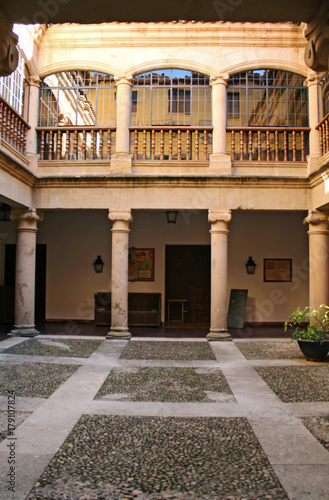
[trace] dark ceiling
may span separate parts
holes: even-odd
[[[11,23],[34,24],[73,22],[87,24],[117,21],[122,22],[165,22],[177,20],[213,22],[218,21],[247,22],[282,22],[287,21],[298,22],[308,22],[315,17],[323,0],[172,0],[159,1],[154,0],[66,0],[7,0],[0,8]]]

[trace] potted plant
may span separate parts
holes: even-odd
[[[329,336],[328,332],[329,328],[329,306],[322,304],[316,309],[312,309],[306,306],[303,310],[298,307],[289,317],[284,326],[285,332],[289,328],[291,332],[292,339],[297,340],[300,348],[306,358],[312,361],[319,361],[325,359],[329,351]]]

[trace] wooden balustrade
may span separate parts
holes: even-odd
[[[9,144],[20,153],[24,155],[26,154],[26,148],[27,132],[30,128],[29,126],[15,110],[0,96],[0,134],[1,138]]]
[[[114,151],[115,145],[115,127],[47,127],[37,127],[38,139],[38,152],[40,160],[86,160],[109,159]]]
[[[319,132],[320,136],[320,147],[321,155],[323,155],[329,152],[329,114],[327,114],[317,126],[316,128]]]
[[[263,161],[267,162],[274,161],[278,162],[285,161],[298,161],[305,162],[308,151],[308,138],[310,129],[305,127],[294,128],[286,127],[229,127],[227,130],[227,153],[231,154],[232,161]]]
[[[158,126],[152,127],[131,127],[130,142],[134,160],[175,160],[179,161],[194,160],[207,161],[208,157],[211,152],[212,136],[212,127],[208,127]]]

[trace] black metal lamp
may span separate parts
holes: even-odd
[[[102,273],[104,265],[104,263],[100,255],[98,255],[96,261],[95,259],[94,264],[93,262],[94,268],[96,273]]]
[[[0,205],[0,222],[5,222],[10,221],[10,214],[11,208],[8,204],[4,203],[3,203],[1,204]]]
[[[256,266],[256,265],[251,256],[250,256],[248,260],[245,265],[246,265],[247,274],[254,274]]]
[[[166,211],[166,213],[167,223],[170,224],[170,223],[175,224],[177,219],[178,212],[173,210],[174,211]]]

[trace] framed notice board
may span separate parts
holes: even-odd
[[[264,259],[264,282],[292,282],[292,259]]]
[[[245,320],[245,314],[247,301],[248,291],[247,289],[231,289],[230,299],[229,306],[227,322],[227,326],[230,328],[243,328]]]

